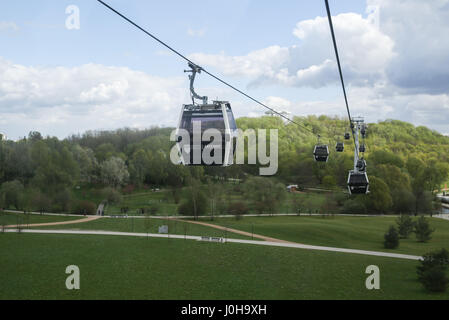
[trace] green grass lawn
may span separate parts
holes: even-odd
[[[105,214],[110,215],[120,215],[122,206],[130,208],[128,214],[132,215],[136,214],[136,210],[142,208],[149,208],[150,206],[157,205],[158,207],[158,214],[167,215],[173,215],[177,214],[177,205],[171,200],[171,196],[168,190],[165,190],[157,192],[146,191],[141,191],[128,195],[124,195],[121,203],[113,205],[109,204],[106,209]]]
[[[65,221],[77,220],[83,218],[83,216],[76,217],[68,216],[51,216],[28,214],[26,215],[22,213],[14,213],[0,212],[0,226],[5,225],[27,224],[46,223]]]
[[[97,220],[78,224],[57,226],[43,226],[38,228],[48,230],[48,229],[79,230],[111,231],[126,232],[147,233],[147,231],[145,218],[102,218]],[[183,234],[198,236],[224,237],[238,239],[252,239],[249,237],[204,226],[189,223],[181,221],[176,221],[161,219],[148,219],[149,226],[148,233],[158,233],[159,226],[168,225],[170,234],[185,235]]]
[[[301,216],[275,217],[245,217],[239,221],[229,218],[219,218],[214,221],[214,224],[225,225],[229,227],[276,238],[306,244],[370,250],[403,253],[421,255],[433,250],[444,248],[449,249],[449,221],[435,218],[429,218],[431,226],[436,229],[431,240],[427,243],[418,243],[413,233],[409,239],[401,239],[399,248],[393,250],[383,249],[384,235],[390,225],[395,224],[395,217],[348,217],[342,216],[316,217]]]
[[[109,204],[106,208],[105,214],[110,215],[121,215],[121,208],[126,207],[130,208],[128,214],[136,214],[137,210],[143,208],[149,208],[156,205],[158,209],[157,215],[177,215],[178,204],[174,202],[171,190],[163,189],[157,192],[153,192],[150,190],[141,189],[128,195],[124,195],[122,202],[115,204]],[[315,212],[322,207],[326,199],[326,194],[308,193],[286,193],[285,198],[279,205],[276,211],[278,213],[295,213],[296,211],[293,200],[296,199],[298,203],[301,203],[301,212]],[[249,209],[249,213],[258,213],[252,209],[252,204],[239,189],[233,189],[239,187],[235,185],[223,185],[223,192],[227,193],[226,202],[244,202]],[[179,189],[181,203],[185,196],[183,189]],[[207,185],[204,185],[200,188],[207,194]],[[83,193],[79,189],[77,193]],[[98,203],[102,200],[97,199]],[[210,212],[205,213],[210,215]]]
[[[0,270],[0,299],[449,299],[449,294],[430,294],[425,292],[417,280],[416,269],[418,262],[398,259],[296,249],[237,244],[216,244],[185,240],[96,236],[13,234],[0,234]],[[80,291],[70,291],[65,288],[66,275],[65,270],[68,265],[77,265],[80,269]],[[373,264],[380,267],[380,290],[369,290],[365,289],[366,267]]]
[[[90,201],[98,205],[104,200],[104,196],[101,188],[98,188],[98,186],[86,184],[82,184],[77,188],[73,188],[73,192],[76,199]]]

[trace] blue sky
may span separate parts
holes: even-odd
[[[112,129],[124,126],[139,127],[154,125],[175,125],[180,104],[188,102],[188,80],[183,73],[186,63],[94,0],[64,1],[49,0],[35,1],[17,0],[0,3],[0,131],[14,139],[27,134],[31,130],[61,137],[91,129]],[[326,17],[324,1],[262,0],[207,1],[203,0],[130,1],[106,0],[109,4],[209,70],[271,105],[296,115],[317,114],[344,115],[343,97],[338,83],[328,27],[317,17]],[[424,25],[441,23],[447,29],[445,0],[432,0],[437,6],[430,4],[427,16],[420,15],[422,3],[414,0],[405,1],[405,7],[399,7],[380,0],[331,0],[330,4],[335,18],[337,37],[341,46],[344,71],[348,78],[349,100],[357,114],[365,115],[369,121],[397,118],[419,125],[426,125],[445,133],[449,133],[447,91],[432,91],[434,78],[445,81],[446,65],[425,65],[413,75],[403,74],[412,61],[433,57],[435,50],[439,53],[436,63],[444,59],[447,41],[442,38],[440,46],[432,51],[421,51],[415,56],[408,56],[412,45],[418,46],[418,40],[435,36],[435,29],[426,29],[405,49],[403,35],[398,31],[412,19]],[[264,114],[263,110],[204,75],[199,78],[197,86],[200,93],[232,101],[237,116]],[[69,30],[64,26],[68,16],[65,11],[68,5],[76,5],[80,10],[80,30]],[[371,5],[380,8],[380,29],[374,29],[366,8]],[[427,79],[412,85],[403,81],[424,73]],[[434,118],[434,112],[445,113],[444,117]],[[290,79],[282,78],[286,71]]]

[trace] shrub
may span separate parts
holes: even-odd
[[[159,211],[159,205],[155,203],[154,203],[150,206],[149,211],[149,213],[152,215],[156,215]]]
[[[96,204],[92,202],[84,200],[80,201],[76,204],[75,214],[81,214],[94,215],[96,212]]]
[[[232,202],[234,203],[230,203],[228,207],[228,212],[236,216],[236,219],[240,219],[242,215],[247,214],[248,212],[248,208],[246,204],[247,203],[241,202]]]
[[[394,226],[390,226],[390,227],[386,234],[385,232],[384,239],[385,239],[384,243],[384,247],[388,249],[394,249],[398,247],[399,245],[399,234],[397,230]]]
[[[423,272],[421,280],[420,280],[423,285],[425,289],[431,292],[445,292],[449,283],[449,279],[447,278],[445,269],[438,267],[435,267],[428,269]]]
[[[414,227],[414,223],[410,215],[401,215],[397,218],[396,222],[398,226],[398,231],[401,238],[406,239],[408,238],[411,232],[413,232]]]
[[[203,192],[199,191],[194,195],[195,199],[195,202],[191,195],[187,195],[187,198],[179,205],[178,209],[178,213],[181,215],[194,216],[205,215],[208,206],[208,202],[206,197]],[[195,212],[195,206],[196,208],[196,215]]]
[[[119,203],[122,201],[122,197],[120,193],[116,189],[109,187],[106,188],[102,190],[102,196],[109,202],[107,203],[115,204]]]
[[[423,285],[426,290],[433,292],[443,292],[446,290],[449,283],[449,279],[447,277],[446,272],[449,265],[449,253],[446,249],[442,249],[442,250],[434,252],[429,253],[423,256],[423,260],[420,261],[420,264],[417,268],[418,279]]]
[[[130,184],[126,185],[122,190],[122,193],[125,194],[130,194],[134,192],[135,188],[136,187],[132,184]]]
[[[417,221],[415,224],[414,232],[415,230],[416,237],[419,242],[426,242],[430,240],[431,238],[431,234],[436,230],[431,228],[429,223],[427,219],[423,216],[421,216]]]
[[[69,189],[64,189],[56,194],[54,197],[54,203],[56,208],[58,208],[58,211],[67,212],[69,212],[71,208],[72,202],[72,193]]]
[[[355,199],[350,199],[346,201],[345,202],[341,210],[342,213],[349,214],[366,214],[366,209],[365,205],[361,202]]]

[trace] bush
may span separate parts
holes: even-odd
[[[74,213],[78,214],[82,214],[93,215],[96,213],[96,208],[97,210],[96,204],[92,202],[84,200],[81,201],[80,201],[76,204],[76,208]]]
[[[341,210],[341,213],[348,214],[366,214],[366,209],[365,205],[361,202],[355,199],[350,199],[346,201],[345,202]]]
[[[449,265],[449,252],[445,249],[441,249],[443,250],[426,254],[420,262],[421,263],[417,268],[418,279],[423,285],[426,290],[433,292],[443,292],[446,290],[449,283],[449,279],[447,277],[446,272]]]
[[[398,226],[398,231],[401,238],[406,239],[408,238],[411,232],[413,232],[414,227],[414,223],[412,219],[409,215],[402,215],[397,218],[396,222]]]
[[[36,210],[40,212],[42,211],[47,212],[51,211],[52,207],[52,202],[50,198],[46,195],[38,191],[31,194],[31,206]]]
[[[56,194],[54,197],[54,202],[55,206],[58,210],[56,211],[68,212],[70,211],[72,203],[72,193],[69,189],[64,189]]]
[[[241,202],[232,202],[234,203],[230,203],[228,207],[228,212],[236,216],[236,219],[240,219],[242,215],[247,214],[248,212],[248,208],[246,204],[247,203]]]
[[[136,187],[132,184],[130,184],[126,185],[122,190],[122,193],[125,194],[130,194],[134,192],[135,188]]]
[[[449,283],[449,279],[447,278],[445,269],[438,267],[433,267],[423,272],[422,276],[421,281],[425,289],[431,292],[445,292]]]
[[[115,204],[119,203],[122,201],[122,197],[120,193],[116,189],[109,187],[106,188],[102,190],[102,196],[109,202],[107,203]]]
[[[192,196],[191,195],[187,195],[186,199],[179,205],[178,209],[178,213],[181,215],[194,216],[205,215],[206,211],[207,211],[208,203],[207,199],[203,192],[199,191],[194,195],[196,201],[194,201]],[[196,215],[195,212],[195,205],[196,207]]]
[[[384,247],[388,249],[394,249],[398,247],[399,245],[399,234],[397,230],[394,226],[390,226],[389,230],[387,232],[384,236],[385,241],[384,242]]]
[[[152,215],[156,215],[159,211],[159,209],[160,209],[158,204],[155,203],[151,205],[149,209],[149,213]]]
[[[416,237],[419,242],[426,242],[430,240],[431,238],[431,234],[436,230],[431,228],[429,223],[427,219],[423,216],[421,216],[417,221],[415,224],[414,232],[415,230]]]
[[[326,175],[322,180],[322,186],[325,188],[329,189],[333,189],[335,188],[337,183],[334,177],[330,175]]]

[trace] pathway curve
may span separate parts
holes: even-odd
[[[64,221],[60,222],[42,223],[32,224],[12,225],[6,225],[5,228],[15,228],[22,227],[20,228],[31,227],[52,226],[61,225],[75,224],[87,222],[99,219],[101,217],[97,216],[89,216],[91,217],[84,218],[77,220]]]
[[[265,236],[251,233],[243,231],[236,229],[226,227],[209,223],[197,221],[183,220],[178,220],[174,219],[175,221],[179,221],[194,224],[196,224],[213,228],[242,235],[259,239],[266,241],[268,241],[278,243],[294,243],[287,241],[283,240]]]

